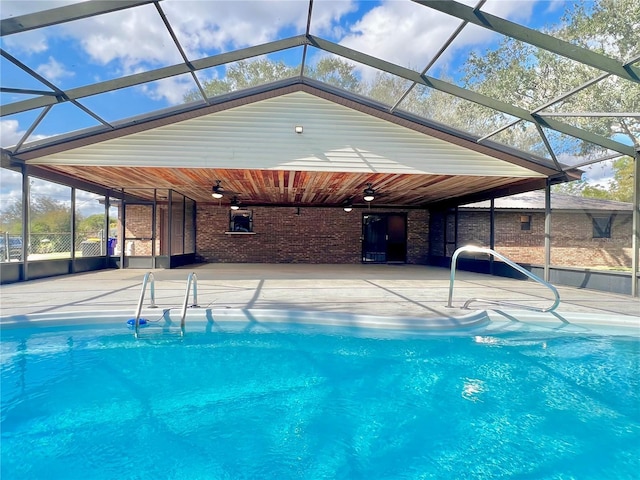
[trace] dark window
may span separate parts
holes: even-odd
[[[239,210],[235,211],[231,211],[230,216],[230,232],[252,232],[253,227],[252,216],[252,212],[248,210]]]
[[[611,231],[612,221],[613,217],[610,215],[604,216],[592,217],[593,233],[593,238],[611,238]]]
[[[526,231],[531,230],[531,215],[521,215],[520,218],[520,222],[521,230]]]

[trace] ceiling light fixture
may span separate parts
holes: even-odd
[[[302,134],[303,132],[303,126],[295,126],[295,128],[294,129],[296,134]]]
[[[218,199],[222,198],[224,190],[221,186],[221,182],[220,180],[216,180],[216,184],[212,188],[212,197]]]
[[[375,196],[375,191],[372,187],[372,183],[367,183],[367,188],[365,188],[363,198],[365,201],[370,202],[374,200]]]
[[[234,196],[231,201],[230,208],[233,210],[238,210],[240,207],[240,203],[237,198],[238,197]]]
[[[346,212],[351,212],[353,209],[353,205],[351,200],[349,199],[344,202],[343,209]]]

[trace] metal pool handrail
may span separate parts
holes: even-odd
[[[189,307],[198,307],[197,296],[197,276],[195,272],[191,272],[188,277],[187,282],[186,290],[181,313],[181,336],[184,336],[185,332],[185,325],[187,305],[189,297],[189,293],[191,285],[193,284],[193,304]]]
[[[448,302],[447,307],[452,308],[452,303],[453,289],[457,259],[460,253],[465,252],[486,253],[498,258],[516,270],[540,284],[548,288],[553,292],[555,299],[553,304],[547,308],[539,308],[513,303],[488,300],[477,298],[472,298],[466,301],[463,306],[464,309],[468,308],[469,304],[473,302],[481,302],[490,304],[514,307],[540,312],[550,312],[556,309],[560,302],[559,294],[556,288],[551,284],[545,281],[528,271],[518,264],[510,260],[506,257],[491,249],[487,248],[471,246],[464,246],[457,249],[454,253],[452,258]]]
[[[140,295],[138,304],[135,313],[134,321],[135,325],[135,338],[138,338],[139,334],[139,328],[140,316],[148,282],[151,281],[150,286],[150,293],[151,297],[150,308],[156,308],[155,299],[155,281],[154,276],[152,272],[147,272],[144,276]]]

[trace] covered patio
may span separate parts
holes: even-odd
[[[3,283],[109,268],[174,268],[199,262],[220,263],[369,263],[446,264],[457,247],[457,206],[533,190],[546,190],[546,217],[551,217],[550,186],[580,178],[585,167],[622,156],[634,157],[635,167],[631,294],[637,296],[639,227],[637,147],[578,124],[571,119],[607,116],[637,117],[635,112],[577,112],[571,108],[574,97],[597,93],[591,87],[616,79],[636,92],[640,76],[639,57],[620,59],[544,33],[544,25],[519,24],[493,13],[494,5],[481,0],[475,7],[456,2],[397,2],[397,7],[419,16],[454,21],[450,31],[416,69],[404,66],[402,57],[377,56],[374,48],[349,46],[322,28],[326,6],[314,1],[296,3],[304,20],[259,44],[208,50],[206,55],[191,47],[186,32],[186,14],[175,1],[76,2],[57,8],[1,18],[3,72],[16,71],[29,81],[17,86],[15,75],[2,74],[2,119],[14,119],[27,126],[15,145],[2,145],[2,168],[22,175],[22,239],[31,238],[29,202],[33,177],[70,187],[70,212],[77,212],[76,191],[90,192],[104,205],[104,226],[98,255],[83,255],[71,219],[71,244],[65,259],[30,259],[29,242],[23,242],[22,261],[0,263]],[[142,67],[138,71],[91,83],[60,86],[38,70],[21,48],[33,32],[54,37],[58,28],[82,28],[115,18],[123,22],[143,16],[157,23],[166,42],[155,47],[171,49],[182,61]],[[461,79],[438,74],[438,60],[448,58],[460,38],[479,31],[524,43],[536,50],[570,60],[579,72],[586,67],[593,76],[538,104],[513,103],[461,85]],[[181,102],[127,116],[124,92],[139,96],[169,79],[191,84]],[[209,83],[228,78],[235,69],[264,62],[291,67],[218,92]],[[318,71],[319,57],[354,67],[355,83],[341,82]],[[71,111],[84,113],[86,127],[64,132],[65,118]],[[550,278],[551,221],[547,219],[544,232],[547,255],[542,276]],[[382,90],[360,88],[368,77],[392,86]],[[37,136],[47,122],[58,123],[57,136]],[[467,119],[454,118],[453,111],[467,111]],[[112,232],[117,245],[112,251],[108,243]],[[535,140],[523,143],[522,131]],[[242,232],[234,228],[248,217]],[[566,145],[580,145],[570,152]]]

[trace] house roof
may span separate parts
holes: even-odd
[[[610,200],[588,198],[551,192],[551,206],[554,211],[563,210],[580,210],[586,212],[626,212],[631,214],[633,210],[633,204],[629,203]],[[545,211],[545,191],[531,191],[510,196],[494,199],[494,208],[500,210],[526,210]],[[460,206],[460,209],[477,209],[488,210],[490,207],[490,201],[483,201]]]

